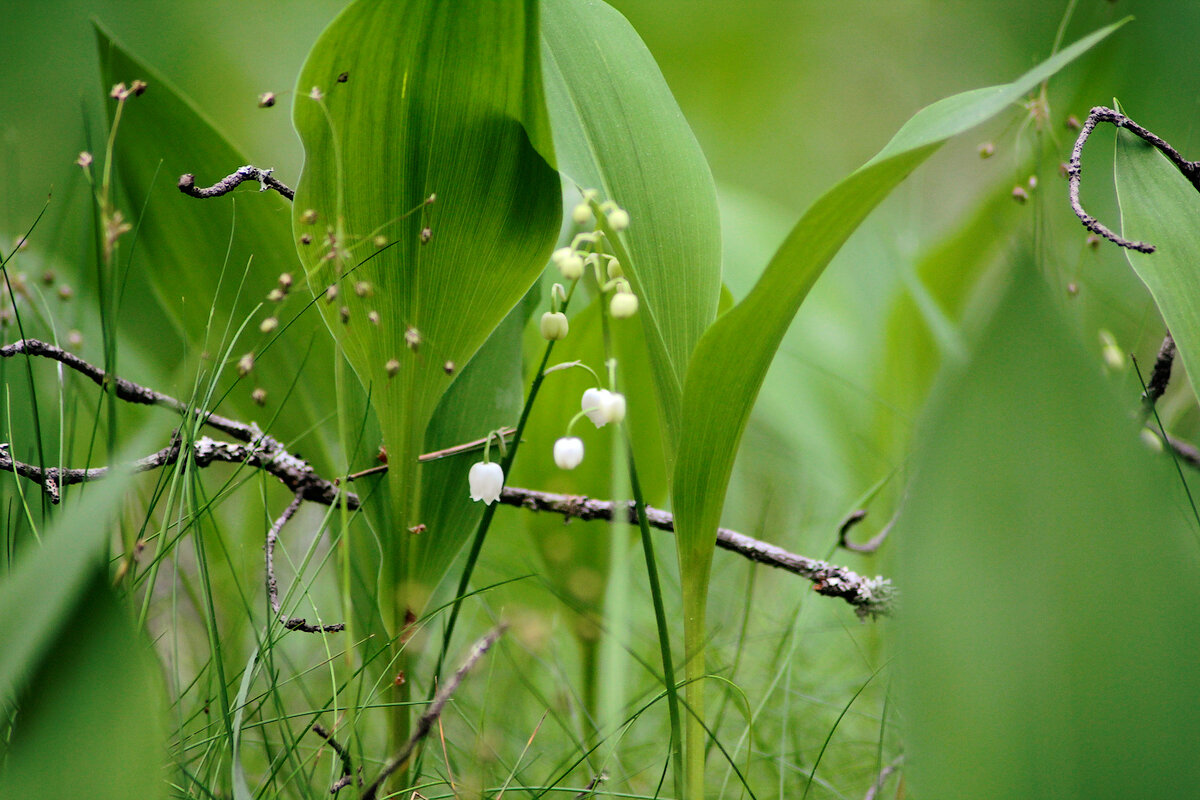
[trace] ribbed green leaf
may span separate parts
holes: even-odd
[[[690,362],[684,390],[681,441],[673,478],[677,542],[684,596],[685,636],[689,649],[688,676],[695,679],[704,673],[699,644],[703,640],[706,594],[715,537],[738,444],[763,379],[782,338],[808,292],[840,247],[872,209],[947,139],[978,124],[1001,111],[1114,31],[1120,22],[1081,39],[1010,84],[971,91],[942,100],[918,112],[874,158],[819,199],[800,219],[749,295],[705,332]],[[689,704],[698,709],[700,685],[692,682]],[[693,725],[690,748],[697,748],[702,732]],[[693,785],[702,765],[690,764]]]
[[[721,286],[721,243],[715,188],[707,162],[650,53],[624,17],[599,0],[544,0],[542,33],[546,95],[553,127],[559,170],[583,188],[593,188],[631,213],[631,226],[612,243],[641,302],[639,311],[654,372],[669,464],[676,452],[683,381],[689,359],[701,335],[716,316]]]
[[[944,385],[924,432],[904,513],[892,535],[899,558],[896,578],[903,591],[899,652],[901,698],[906,729],[906,771],[913,797],[1012,798],[1174,797],[1191,795],[1200,778],[1193,745],[1200,735],[1194,700],[1200,690],[1200,622],[1194,610],[1200,598],[1200,551],[1191,512],[1169,458],[1151,453],[1139,440],[1132,395],[1119,402],[1030,264],[1024,266],[984,334],[962,375]]]
[[[282,273],[297,273],[300,266],[291,243],[289,202],[275,192],[259,192],[253,182],[225,197],[200,201],[182,194],[175,184],[182,173],[194,173],[200,186],[215,182],[248,162],[202,113],[158,72],[131,55],[97,25],[96,30],[104,87],[141,78],[150,85],[144,95],[128,100],[121,118],[114,150],[116,184],[128,201],[123,210],[128,219],[146,207],[137,234],[128,295],[137,296],[137,285],[147,281],[194,357],[205,351],[216,358],[227,330],[235,330],[259,303],[266,303],[254,321],[278,314],[282,324],[300,311],[308,297],[303,289],[281,306],[264,301]],[[327,369],[332,357],[332,346],[317,313],[309,309],[256,362],[254,372],[234,390],[227,400],[244,417],[260,418],[280,412],[272,432],[279,436],[295,435],[328,416],[333,406],[332,392],[298,391],[279,409],[307,355],[306,374],[313,379]],[[260,348],[271,339],[252,323],[236,354]],[[253,404],[250,393],[258,385],[268,390],[265,410]],[[123,314],[137,324],[145,312]],[[178,353],[162,352],[162,357],[178,358]],[[110,114],[116,104],[107,100]]]
[[[1116,185],[1121,214],[1122,236],[1152,243],[1157,250],[1149,255],[1125,250],[1130,265],[1149,289],[1173,337],[1194,391],[1200,383],[1200,193],[1161,153],[1128,131],[1118,130],[1115,160]]]
[[[310,234],[313,243],[297,245],[313,286],[339,285],[339,301],[321,307],[361,381],[369,388],[389,455],[389,487],[396,530],[383,533],[390,568],[398,580],[410,567],[403,528],[418,524],[418,457],[433,410],[457,374],[524,294],[545,265],[559,228],[561,205],[558,176],[534,147],[530,134],[544,140],[546,127],[537,54],[537,5],[532,2],[389,2],[361,0],[348,7],[321,36],[305,63],[299,81],[293,117],[305,148],[305,164],[294,207],[295,237]],[[400,365],[390,380],[386,366],[394,358]],[[392,243],[377,252],[376,235]],[[421,231],[428,226],[433,238],[422,244]],[[350,316],[346,324],[338,316],[342,304]],[[433,194],[437,202],[419,208]]]

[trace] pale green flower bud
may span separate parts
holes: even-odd
[[[613,317],[618,319],[629,318],[636,314],[639,302],[637,296],[631,292],[617,291],[612,297],[610,303],[610,312]]]
[[[561,312],[547,312],[542,315],[540,323],[540,330],[542,337],[549,341],[556,341],[564,339],[568,335],[569,329],[569,323],[565,314]]]

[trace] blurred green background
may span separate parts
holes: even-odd
[[[1099,369],[1101,328],[1148,365],[1164,331],[1148,296],[1115,248],[1091,249],[1069,210],[1058,169],[1075,137],[1064,121],[1119,96],[1130,114],[1192,156],[1200,90],[1192,43],[1200,29],[1200,4],[1151,0],[1047,2],[1043,0],[752,2],[621,0],[614,2],[646,40],[709,159],[721,195],[727,285],[740,299],[800,213],[824,191],[872,156],[916,110],[949,94],[1010,80],[1049,55],[1065,11],[1074,8],[1064,43],[1129,14],[1136,19],[1052,82],[1042,130],[1021,109],[950,144],[884,203],[839,255],[802,310],[775,362],[745,438],[725,512],[725,524],[808,555],[833,558],[863,572],[891,574],[890,548],[873,557],[835,552],[837,522],[869,499],[870,515],[854,536],[865,540],[885,523],[900,503],[913,431],[943,357],[959,354],[984,316],[1011,253],[1033,254]],[[291,89],[308,48],[344,2],[258,3],[207,0],[20,3],[4,0],[0,17],[0,250],[6,255],[52,193],[46,219],[12,268],[34,276],[51,267],[84,298],[93,279],[88,189],[73,159],[104,133],[92,17],[100,21],[132,52],[170,78],[251,160],[294,186],[301,169],[301,150],[290,123]],[[758,735],[789,743],[777,768],[780,783],[806,772],[830,727],[857,689],[886,661],[877,626],[859,626],[848,610],[815,598],[802,582],[717,554],[713,591],[712,618],[714,671],[738,664],[740,652],[772,654],[737,678],[753,687],[751,702],[765,704],[779,684],[787,688]],[[879,681],[846,718],[852,732],[824,756],[858,787],[873,774],[887,682]],[[123,344],[122,372],[139,382],[186,395],[189,377],[176,372],[179,343],[166,334]],[[1112,138],[1097,136],[1085,160],[1098,178],[1084,189],[1089,209],[1115,225],[1117,219],[1108,168]],[[50,300],[57,321],[84,331],[84,355],[99,355],[94,308]],[[1190,393],[1178,379],[1161,407],[1169,429],[1186,434],[1198,429]],[[492,547],[477,584],[528,572],[529,556]],[[1109,377],[1126,398],[1139,392],[1134,376],[1117,368]],[[1040,180],[1028,203],[1018,206],[1009,194],[1033,174]],[[498,516],[510,528],[538,526],[512,512]],[[267,90],[281,96],[275,108],[259,109],[256,97]],[[254,575],[259,555],[252,543],[244,556],[247,575]],[[735,711],[713,704],[736,736]],[[993,141],[996,155],[981,161],[975,147]],[[652,623],[639,627],[639,644],[651,643]],[[153,307],[148,297],[127,299],[127,308]],[[759,598],[752,619],[740,598]]]

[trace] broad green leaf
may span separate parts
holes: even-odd
[[[489,431],[517,424],[524,401],[524,385],[521,358],[522,335],[537,297],[535,293],[512,310],[470,362],[442,398],[427,429],[424,449],[429,452],[485,437]],[[482,458],[482,452],[471,452],[433,461],[422,467],[421,522],[427,527],[416,539],[413,549],[414,574],[430,582],[428,588],[441,579],[474,533],[485,506],[470,499],[468,489],[468,473],[471,466]],[[499,452],[493,448],[492,458],[499,461]]]
[[[298,81],[293,117],[305,149],[305,164],[293,210],[295,236],[311,235],[312,244],[298,246],[312,286],[339,285],[339,302],[319,305],[363,384],[369,388],[389,456],[389,485],[395,530],[381,532],[387,552],[383,586],[391,586],[411,568],[405,529],[420,523],[417,461],[433,411],[454,378],[525,293],[545,265],[560,226],[561,204],[558,176],[533,146],[529,133],[544,139],[545,126],[537,45],[536,3],[358,0],[337,17],[312,48]],[[400,365],[391,379],[386,366],[394,358]],[[421,231],[428,226],[433,238],[422,244]],[[391,243],[377,251],[376,235]],[[348,323],[338,318],[342,304],[348,311]],[[421,206],[433,194],[437,202]]]
[[[129,615],[108,588],[107,549],[112,531],[110,524],[130,487],[131,477],[118,469],[112,477],[73,495],[78,501],[61,516],[39,547],[25,552],[0,586],[0,636],[6,644],[0,651],[0,698],[7,709],[19,708],[0,780],[0,798],[22,798],[38,796],[116,798],[165,796],[167,787],[162,770],[166,739],[165,702],[159,666],[145,638],[134,630]],[[142,435],[137,446],[145,446],[153,437]]]
[[[677,448],[681,394],[687,363],[702,334],[716,316],[721,287],[721,243],[715,188],[707,162],[650,53],[624,17],[605,3],[594,0],[543,0],[543,58],[547,97],[559,170],[583,188],[593,188],[630,212],[630,227],[611,242],[640,301],[639,311],[654,371],[669,464]]]
[[[896,581],[904,589],[899,635],[900,695],[906,730],[906,775],[913,797],[1014,798],[1176,797],[1192,795],[1200,776],[1192,745],[1200,735],[1194,700],[1200,690],[1200,621],[1194,611],[1200,596],[1200,549],[1195,522],[1169,458],[1152,452],[1139,441],[1133,395],[1119,402],[1030,265],[1023,265],[962,374],[943,384],[924,430],[906,507],[893,535],[898,556]]]
[[[1155,253],[1145,254],[1125,250],[1130,265],[1149,289],[1174,340],[1194,391],[1200,382],[1200,226],[1200,193],[1161,153],[1131,133],[1118,129],[1115,159],[1115,173],[1123,236],[1149,242],[1156,247]]]
[[[125,103],[114,149],[116,184],[128,201],[123,207],[124,216],[135,221],[143,206],[146,210],[137,232],[128,296],[139,296],[138,288],[147,280],[194,358],[206,351],[215,359],[220,353],[223,336],[236,328],[262,303],[235,353],[259,350],[274,336],[259,333],[258,321],[277,314],[282,326],[302,309],[309,295],[300,285],[299,265],[291,239],[289,202],[275,192],[259,192],[253,182],[224,197],[200,201],[182,194],[175,185],[181,174],[193,173],[199,185],[212,184],[248,162],[202,113],[160,73],[131,55],[99,25],[95,26],[105,91],[115,83],[143,79],[149,84],[147,92]],[[328,368],[334,353],[318,314],[312,308],[297,319],[255,363],[254,371],[233,390],[226,400],[241,416],[263,420],[280,413],[272,432],[279,437],[295,435],[327,417],[334,406],[330,393],[303,390],[287,395],[303,362],[307,385]],[[288,300],[278,305],[264,299],[282,273],[294,273],[297,284]],[[255,386],[267,389],[267,407],[259,409],[250,397]],[[179,352],[159,346],[160,357],[178,359]],[[143,313],[122,314],[137,323]],[[237,373],[227,364],[226,373],[232,380]],[[111,116],[116,101],[105,100]]]
[[[965,131],[1000,112],[1115,30],[1120,22],[1089,35],[1042,63],[1013,83],[971,91],[939,101],[917,113],[873,159],[829,191],[803,215],[748,296],[709,328],[693,354],[685,383],[680,446],[672,483],[684,604],[685,639],[688,643],[688,677],[697,678],[704,673],[699,643],[703,641],[706,594],[715,537],[738,444],[763,379],[782,338],[808,292],[845,240],[890,191],[952,136]],[[689,763],[690,792],[701,778],[703,764]],[[688,699],[694,710],[700,708],[700,684],[692,682]],[[689,732],[689,749],[698,749],[702,732],[694,722]]]

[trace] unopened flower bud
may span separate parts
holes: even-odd
[[[618,259],[614,258],[609,258],[606,268],[606,273],[609,280],[613,280],[624,277],[623,269]]]
[[[565,280],[576,280],[582,277],[584,269],[584,261],[582,257],[576,253],[572,251],[570,255],[558,262],[557,265]]]
[[[350,309],[346,306],[341,306],[339,310],[340,319],[344,323],[349,323],[351,314],[350,313]]]
[[[1105,362],[1109,369],[1116,371],[1124,370],[1126,364],[1126,357],[1124,353],[1118,345],[1112,333],[1105,329],[1100,329],[1099,336],[1102,347],[1102,355]]]
[[[385,247],[388,243],[387,237],[381,234],[373,237],[373,243],[375,247],[380,248]]]
[[[377,326],[380,324],[380,316],[378,312],[374,310],[370,310],[367,314],[367,318],[370,323]]]
[[[608,221],[609,225],[613,230],[618,232],[627,229],[630,223],[630,217],[627,211],[618,207],[608,215]]]
[[[278,326],[279,322],[276,317],[267,317],[260,322],[260,331],[265,334],[274,331]]]
[[[1027,183],[1028,187],[1031,191],[1036,189],[1038,185],[1038,179],[1036,175],[1032,175],[1028,178]]]
[[[266,92],[259,95],[258,102],[258,108],[268,108],[274,106],[276,102],[276,95],[272,92]]]
[[[67,339],[68,346],[74,349],[79,349],[83,343],[83,337],[80,331],[73,329],[68,332]]]
[[[983,159],[987,159],[994,155],[995,151],[995,144],[989,141],[980,144],[977,151],[980,158]]]
[[[313,86],[308,95],[310,99],[317,101],[321,101],[324,96],[322,92],[318,86]]]
[[[556,464],[560,469],[571,470],[575,468],[582,462],[584,455],[584,443],[579,437],[563,437],[556,440],[553,449],[553,456]]]
[[[335,301],[338,296],[339,292],[338,286],[336,284],[332,284],[325,289],[324,298],[327,304]]]
[[[267,391],[261,387],[257,387],[252,391],[251,396],[252,399],[255,404],[261,406],[265,405],[267,397]]]
[[[368,281],[357,281],[354,286],[354,291],[358,297],[363,298],[373,295],[373,287]]]
[[[385,370],[390,378],[396,376],[400,370],[402,364],[396,359],[389,359],[385,365]]]
[[[318,214],[316,210],[311,208],[305,210],[300,217],[300,221],[304,224],[310,225],[315,224],[318,218]]]
[[[286,292],[293,286],[294,281],[293,276],[289,273],[281,273],[277,280],[279,288],[280,288]]]
[[[274,288],[268,292],[267,297],[268,301],[276,303],[281,302],[285,297],[284,292],[278,288]]]
[[[57,293],[60,300],[67,301],[73,297],[73,290],[68,284],[61,284],[58,289]]]
[[[443,371],[448,375],[453,375],[456,369],[456,364],[452,361],[446,361],[443,366]]]
[[[569,323],[565,314],[561,312],[547,312],[542,315],[540,323],[540,330],[542,337],[549,341],[556,341],[564,339],[568,335],[569,329]]]
[[[585,202],[575,206],[572,212],[572,219],[575,224],[580,225],[585,225],[591,221],[592,217],[592,211],[590,206]]]
[[[424,227],[419,234],[419,240],[422,245],[427,244],[432,240],[432,230],[428,227]]]
[[[1015,186],[1011,193],[1013,200],[1020,204],[1023,204],[1027,202],[1029,198],[1028,192],[1021,186]]]
[[[412,326],[408,326],[405,331],[404,336],[405,345],[414,352],[418,350],[422,340],[421,335],[417,328]]]
[[[623,291],[618,291],[612,295],[610,302],[610,312],[613,317],[617,319],[629,318],[636,314],[639,302],[637,296],[631,292]]]
[[[244,377],[252,371],[254,364],[254,358],[252,353],[245,353],[239,360],[237,364],[237,370],[240,376]]]

